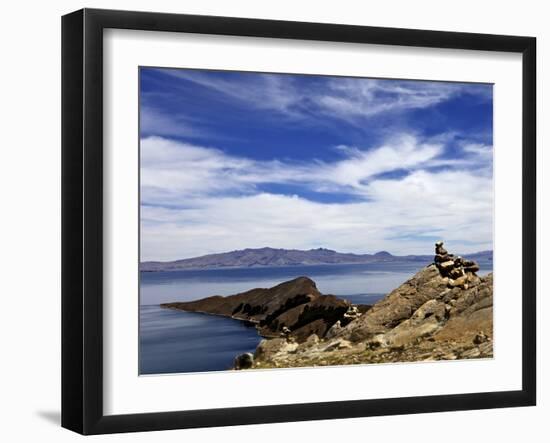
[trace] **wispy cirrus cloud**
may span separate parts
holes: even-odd
[[[484,88],[479,89],[476,85],[461,84],[446,82],[428,82],[403,80],[399,81],[392,81],[375,79],[335,79],[328,81],[328,86],[324,92],[312,98],[322,111],[331,115],[337,115],[343,119],[355,122],[359,120],[386,113],[428,108],[464,94],[486,94]]]
[[[169,76],[204,87],[208,88],[222,94],[261,109],[267,109],[297,116],[299,113],[293,109],[302,100],[300,92],[295,87],[291,79],[280,75],[262,74],[254,74],[250,76],[239,72],[227,72],[223,78],[216,75],[216,72],[171,69],[159,71]]]
[[[187,118],[181,115],[169,114],[157,109],[143,105],[140,109],[140,133],[143,135],[152,135],[174,137],[181,137],[194,138],[202,135],[201,131]]]
[[[405,80],[385,80],[381,79],[334,77],[319,78],[314,82],[300,82],[297,75],[264,74],[258,73],[226,72],[223,77],[216,72],[170,69],[160,70],[166,75],[210,89],[218,93],[260,109],[272,111],[284,116],[302,119],[325,117],[344,120],[355,125],[362,125],[364,120],[386,113],[428,108],[462,95],[474,96],[481,101],[492,100],[492,90],[485,85],[445,82],[436,82]]]

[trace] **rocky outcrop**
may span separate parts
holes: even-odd
[[[319,292],[314,282],[306,277],[300,277],[271,288],[260,288],[229,296],[214,296],[190,302],[180,302],[161,304],[165,308],[219,315],[254,323],[260,335],[271,338],[284,337],[299,342],[304,341],[313,334],[323,338],[335,323],[346,324],[358,317],[370,307],[364,305],[354,306],[347,301],[332,295],[324,295]]]
[[[447,253],[442,243],[437,243],[435,261],[421,270],[417,274],[390,293],[365,313],[344,324],[337,322],[326,332],[324,337],[311,336],[302,342],[289,347],[287,340],[281,339],[277,342],[263,341],[257,349],[269,349],[268,353],[257,351],[253,367],[288,367],[433,360],[449,360],[471,358],[487,358],[493,356],[493,274],[483,277],[476,276],[479,269],[476,263]]]
[[[324,337],[326,333],[335,323],[343,318],[351,307],[347,301],[331,295],[321,295],[305,303],[304,303],[286,310],[284,305],[280,312],[276,312],[259,323],[259,331],[261,335],[266,337],[283,335],[292,337],[299,341],[303,341],[312,334],[316,334],[317,336]]]
[[[309,302],[321,296],[314,282],[306,277],[300,277],[271,288],[258,288],[228,296],[214,296],[188,302],[164,303],[161,307],[177,309],[194,312],[200,312],[225,316],[258,323],[267,319],[274,319],[281,313],[292,308]]]

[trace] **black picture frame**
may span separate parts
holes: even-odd
[[[526,37],[402,29],[205,16],[84,9],[64,16],[62,20],[62,426],[82,434],[95,434],[326,419],[525,406],[536,405],[536,88],[536,38]],[[522,54],[523,77],[522,118],[523,197],[522,220],[522,390],[476,393],[298,404],[274,405],[122,415],[103,415],[103,344],[102,340],[103,226],[103,121],[103,31],[108,28],[307,40],[509,52]]]

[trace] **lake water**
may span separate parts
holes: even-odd
[[[228,295],[259,287],[267,288],[300,276],[307,276],[315,281],[320,292],[340,296],[356,304],[372,304],[413,275],[424,266],[426,262],[386,263],[351,265],[300,266],[269,268],[256,268],[140,273],[140,374],[155,374],[229,370],[236,355],[246,352],[253,352],[261,339],[254,328],[239,321],[218,316],[163,309],[158,304],[166,302],[187,301],[214,295]],[[480,263],[482,275],[491,271],[491,262]]]
[[[253,352],[261,339],[258,335],[254,327],[246,326],[244,322],[217,316],[164,309],[157,305],[140,306],[140,374],[176,373],[181,372],[200,372],[230,369],[236,355],[246,352]]]

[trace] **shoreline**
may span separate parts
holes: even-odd
[[[198,267],[174,269],[150,270],[139,270],[140,273],[178,272],[193,271],[209,271],[232,270],[245,270],[268,269],[278,269],[306,267],[329,267],[342,265],[343,266],[356,266],[382,264],[393,264],[397,265],[402,264],[425,263],[425,260],[419,259],[412,259],[408,260],[386,260],[366,262],[350,262],[328,263],[296,264],[274,265],[242,266],[229,266],[207,267]]]

